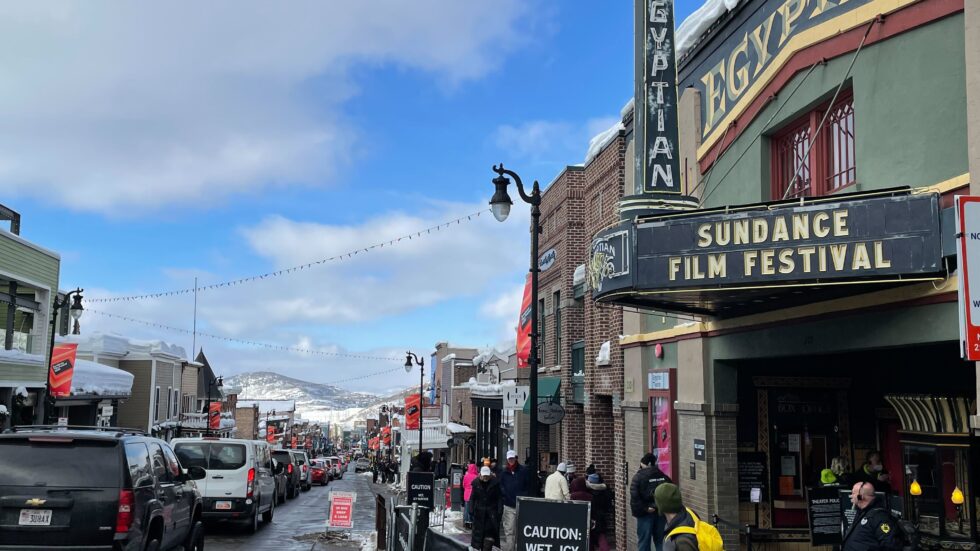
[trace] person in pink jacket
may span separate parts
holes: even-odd
[[[472,520],[470,510],[470,499],[472,491],[472,487],[473,481],[479,477],[477,468],[475,461],[471,460],[463,479],[464,517],[464,525],[468,528],[472,525]]]

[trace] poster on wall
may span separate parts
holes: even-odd
[[[666,397],[653,397],[651,401],[655,415],[655,424],[653,438],[653,452],[657,459],[658,466],[662,472],[672,474],[673,476],[673,463],[672,459],[673,455],[671,437],[671,426],[672,410],[671,401]]]
[[[56,398],[66,397],[70,395],[74,368],[76,360],[77,344],[73,343],[56,344],[52,351],[49,373],[49,384],[51,391],[51,395]]]

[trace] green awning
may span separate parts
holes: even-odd
[[[549,398],[555,401],[559,401],[559,393],[561,381],[561,377],[538,377],[538,403],[547,402]],[[530,400],[525,402],[523,413],[530,414]]]

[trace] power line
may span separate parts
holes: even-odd
[[[330,257],[270,272],[203,286],[143,294],[118,297],[105,297],[85,299],[86,303],[106,303],[126,301],[133,301],[182,295],[228,287],[286,275],[329,262],[348,259],[359,254],[394,245],[404,240],[410,240],[430,235],[434,231],[440,231],[454,224],[459,225],[464,221],[471,221],[490,209],[479,211],[433,226],[386,241],[355,249]]]
[[[403,362],[405,357],[395,357],[375,356],[358,354],[330,352],[304,348],[286,346],[243,339],[232,338],[199,331],[195,334],[220,341],[235,343],[271,350],[287,352],[296,352],[318,356],[383,361],[394,361]],[[167,325],[104,312],[87,308],[85,312],[151,327],[163,329],[184,334],[192,334],[192,331]]]

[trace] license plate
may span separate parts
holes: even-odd
[[[232,508],[232,503],[229,501],[217,501],[215,505],[215,509],[218,510],[231,510]]]
[[[52,514],[52,510],[28,509],[22,509],[20,512],[19,521],[18,525],[35,526],[48,526],[51,524]]]

